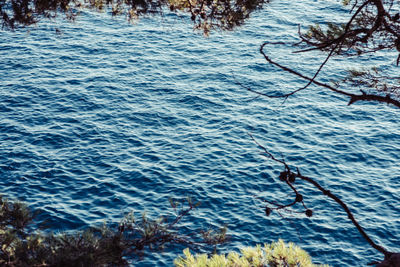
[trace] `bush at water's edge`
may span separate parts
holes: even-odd
[[[132,212],[125,216],[117,226],[109,226],[105,224],[101,227],[91,228],[85,231],[77,231],[70,233],[61,233],[57,234],[40,231],[33,222],[34,218],[27,205],[21,202],[7,200],[0,195],[0,266],[30,266],[69,266],[73,267],[124,266],[130,266],[127,257],[131,259],[135,256],[143,256],[143,250],[158,252],[168,245],[193,245],[211,248],[226,241],[226,228],[216,230],[200,231],[199,236],[189,235],[192,239],[180,233],[179,221],[199,204],[193,204],[190,199],[183,201],[171,201],[171,205],[177,212],[176,219],[168,221],[162,217],[155,220],[148,218],[144,214],[139,218],[134,217]],[[188,249],[184,250],[184,257],[179,257],[173,262],[178,267],[189,267],[212,266],[218,267],[231,266],[239,267],[250,266],[313,266],[309,255],[303,250],[291,243],[287,244],[280,240],[264,247],[246,248],[241,250],[242,255],[232,252],[227,255],[215,255],[210,258],[204,254],[193,256]]]
[[[184,256],[181,256],[174,261],[175,267],[204,267],[208,266],[223,267],[244,267],[253,266],[257,267],[268,266],[308,267],[315,266],[329,266],[327,265],[314,265],[312,262],[310,257],[307,252],[292,243],[284,244],[286,243],[282,240],[269,244],[265,244],[262,248],[259,244],[255,247],[248,247],[241,249],[240,253],[232,252],[226,255],[220,255],[216,254],[209,257],[205,254],[196,254],[194,257],[188,249],[183,250]]]

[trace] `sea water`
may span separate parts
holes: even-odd
[[[348,98],[313,86],[284,100],[258,97],[247,88],[269,94],[287,93],[303,86],[306,82],[269,65],[258,51],[264,41],[281,41],[287,44],[266,46],[266,51],[274,60],[309,75],[313,74],[326,55],[317,52],[293,54],[299,23],[304,31],[309,24],[331,20],[342,21],[348,16],[337,1],[310,1],[274,1],[252,16],[245,25],[232,32],[213,31],[208,38],[193,30],[190,18],[175,14],[144,18],[131,25],[122,18],[111,18],[109,14],[84,11],[73,23],[60,19],[42,22],[22,30],[0,32],[0,194],[26,201],[35,210],[41,211],[38,220],[45,220],[52,231],[77,230],[107,222],[116,224],[131,209],[139,216],[145,210],[149,216],[171,215],[173,211],[169,206],[168,197],[184,198],[188,196],[202,203],[183,223],[188,232],[227,224],[230,241],[220,252],[239,249],[246,246],[271,242],[280,238],[294,242],[309,252],[315,262],[341,266],[363,266],[370,261],[383,258],[361,236],[338,205],[307,184],[299,186],[308,208],[313,209],[314,217],[308,218],[303,214],[274,212],[268,217],[264,214],[265,203],[261,199],[290,203],[294,197],[290,189],[279,181],[278,176],[283,166],[266,158],[249,133],[271,153],[320,183],[347,203],[357,219],[372,239],[390,250],[400,250],[400,155],[399,109],[379,103],[357,103],[347,107]],[[395,73],[396,53],[376,53],[360,58],[332,58],[317,79],[327,83],[340,79],[350,67],[381,66]],[[169,266],[184,247],[178,247],[159,253],[146,253],[137,266]]]

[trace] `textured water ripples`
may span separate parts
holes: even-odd
[[[256,89],[268,91],[289,90],[303,84],[298,79],[282,74],[267,64],[258,53],[258,45],[269,39],[294,40],[297,31],[296,18],[303,23],[331,16],[335,12],[312,16],[301,12],[308,3],[290,3],[295,9],[283,1],[256,15],[247,25],[233,33],[216,33],[209,38],[191,32],[190,23],[182,23],[183,18],[168,16],[162,21],[147,18],[132,26],[103,14],[85,13],[74,23],[42,23],[29,32],[0,32],[0,115],[0,193],[25,200],[41,211],[40,219],[46,219],[53,229],[69,230],[101,223],[105,220],[116,222],[126,209],[147,210],[152,215],[162,214],[168,208],[168,196],[192,196],[202,202],[200,209],[193,214],[191,227],[227,223],[232,237],[228,248],[236,249],[240,246],[272,241],[278,238],[294,241],[309,251],[317,261],[339,266],[355,266],[379,256],[365,242],[337,206],[305,187],[310,205],[316,210],[313,221],[302,217],[284,221],[278,216],[264,217],[262,204],[251,195],[256,194],[268,198],[285,198],[286,193],[275,178],[281,167],[264,159],[246,133],[251,133],[274,153],[282,153],[288,161],[301,168],[303,173],[316,178],[340,196],[350,205],[368,232],[386,246],[399,247],[399,192],[399,112],[391,107],[369,103],[346,106],[346,98],[312,88],[284,102],[258,98],[235,83],[235,79]],[[311,73],[323,55],[288,55],[286,47],[274,47],[271,52],[286,63]],[[140,265],[169,265],[179,250],[161,255],[150,255]],[[335,78],[343,72],[343,59],[339,58],[325,69],[326,81]],[[379,65],[384,55],[378,55],[359,61]],[[335,4],[329,2],[325,10],[337,10]],[[62,35],[55,34],[55,24],[60,28]]]

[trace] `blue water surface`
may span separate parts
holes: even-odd
[[[273,1],[273,2],[250,19],[246,25],[232,32],[214,32],[207,38],[194,31],[189,18],[167,13],[163,18],[143,18],[131,26],[122,18],[111,18],[108,14],[84,11],[74,24],[63,20],[45,21],[27,29],[14,31],[0,30],[0,192],[7,196],[20,198],[41,212],[40,219],[46,220],[53,231],[80,229],[105,222],[118,222],[126,210],[135,210],[139,216],[144,209],[151,217],[170,213],[168,198],[190,196],[203,203],[186,221],[186,228],[195,229],[227,224],[231,238],[224,251],[282,239],[295,242],[311,254],[315,262],[341,266],[360,266],[383,257],[368,245],[338,206],[308,185],[301,186],[307,205],[314,210],[314,217],[284,213],[284,219],[275,212],[267,218],[264,213],[265,204],[253,196],[273,200],[286,199],[289,190],[276,179],[283,167],[260,155],[260,150],[247,134],[250,133],[271,152],[320,182],[347,203],[361,224],[372,238],[390,250],[400,250],[400,166],[400,121],[398,109],[378,103],[358,103],[347,107],[348,99],[313,86],[285,100],[259,97],[246,90],[245,86],[264,92],[288,92],[306,83],[267,64],[257,49],[265,41],[297,42],[297,24],[306,25],[328,19],[341,21],[347,18],[338,1]],[[396,54],[378,53],[359,58],[333,58],[320,76],[324,82],[341,77],[346,69],[355,66],[388,66],[395,71]],[[293,49],[287,45],[274,45],[267,48],[274,59],[310,75],[324,59],[324,54],[292,54]],[[136,266],[170,266],[183,247],[145,256]]]

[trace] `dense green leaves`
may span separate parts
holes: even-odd
[[[188,249],[183,250],[184,256],[177,258],[174,262],[176,267],[203,267],[207,266],[224,267],[265,267],[269,266],[274,267],[304,267],[329,266],[327,265],[316,265],[312,263],[311,258],[305,251],[292,243],[285,244],[281,239],[278,242],[274,242],[270,244],[265,244],[263,248],[259,245],[255,247],[249,247],[241,249],[240,254],[235,252],[231,252],[227,255],[220,255],[216,254],[209,257],[205,254],[192,255]]]
[[[176,217],[169,220],[165,217],[154,219],[149,218],[145,213],[139,218],[135,217],[133,213],[128,213],[117,226],[104,225],[100,227],[91,228],[83,231],[55,234],[47,231],[42,233],[33,227],[33,219],[27,206],[19,202],[9,201],[0,196],[0,266],[72,266],[76,267],[99,266],[129,266],[127,259],[134,259],[138,256],[142,256],[145,251],[159,251],[170,245],[182,245],[194,248],[215,246],[226,241],[226,227],[219,230],[197,231],[182,233],[179,223],[195,207],[191,200],[181,201],[173,207],[176,212]]]
[[[3,28],[13,29],[18,27],[22,27],[37,23],[40,19],[47,18],[54,18],[59,14],[72,21],[83,9],[92,9],[109,13],[113,16],[124,16],[130,21],[137,19],[141,16],[146,15],[161,15],[165,12],[177,12],[188,14],[194,23],[196,29],[200,29],[207,35],[211,29],[218,28],[226,30],[230,30],[237,26],[242,25],[252,12],[262,7],[269,0],[0,0],[0,16]]]

